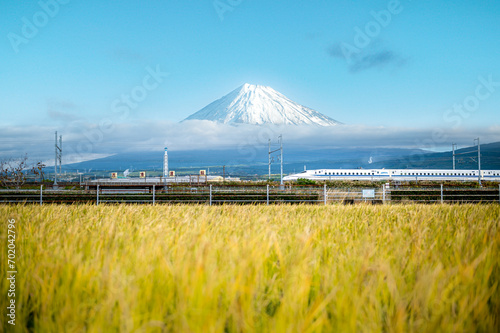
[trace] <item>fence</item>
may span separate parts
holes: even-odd
[[[460,188],[428,187],[424,188],[404,187],[391,188],[386,185],[375,189],[341,188],[310,186],[220,186],[208,185],[210,186],[186,187],[153,186],[151,190],[105,188],[98,185],[96,190],[83,192],[71,191],[46,191],[41,185],[40,190],[30,190],[20,191],[4,190],[0,192],[0,203],[35,203],[39,204],[48,203],[71,204],[75,203],[116,204],[122,203],[137,204],[205,204],[211,205],[230,204],[280,204],[284,203],[293,204],[328,204],[335,203],[352,204],[364,202],[373,204],[396,203],[471,203],[494,202],[500,203],[500,188]]]

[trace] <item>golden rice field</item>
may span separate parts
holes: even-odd
[[[16,219],[17,310],[15,331],[54,332],[498,332],[500,325],[500,205],[470,205],[312,206],[134,206],[130,205],[102,206],[81,205],[57,206],[14,205],[1,207],[0,303],[3,332],[12,329],[6,322],[7,292],[7,219]]]

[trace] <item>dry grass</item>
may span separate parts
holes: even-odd
[[[17,331],[54,332],[90,331],[153,332],[171,331],[176,332],[440,332],[466,331],[494,332],[499,330],[500,298],[499,284],[500,270],[500,205],[310,206],[104,206],[0,206],[0,213],[4,218],[1,229],[0,308],[7,309],[6,253],[6,227],[8,217],[17,220]],[[2,310],[2,329],[6,329],[5,310]]]

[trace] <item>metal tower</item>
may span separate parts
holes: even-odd
[[[163,171],[163,175],[164,177],[168,177],[169,176],[168,161],[168,152],[167,147],[165,147],[164,152],[164,156]]]
[[[52,185],[57,186],[57,176],[58,172],[57,167],[59,162],[60,169],[59,169],[61,174],[62,160],[62,136],[59,137],[59,146],[58,143],[57,130],[55,133],[55,165],[54,184]]]
[[[268,144],[269,142],[268,163],[268,170],[269,176],[268,174],[269,181],[271,178],[271,165],[275,160],[275,158],[272,154],[279,151],[280,155],[275,157],[279,161],[280,161],[280,185],[283,185],[283,139],[281,134],[278,138],[279,140],[280,148],[273,150],[271,150],[271,139],[269,139]]]

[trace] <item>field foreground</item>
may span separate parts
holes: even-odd
[[[98,331],[143,332],[222,332],[226,331],[291,332],[489,332],[498,331],[500,326],[500,205],[282,206],[93,206],[89,205],[59,206],[1,206],[0,301],[2,330],[46,332]],[[6,316],[8,286],[7,273],[7,219],[16,220],[16,327],[8,326]]]

